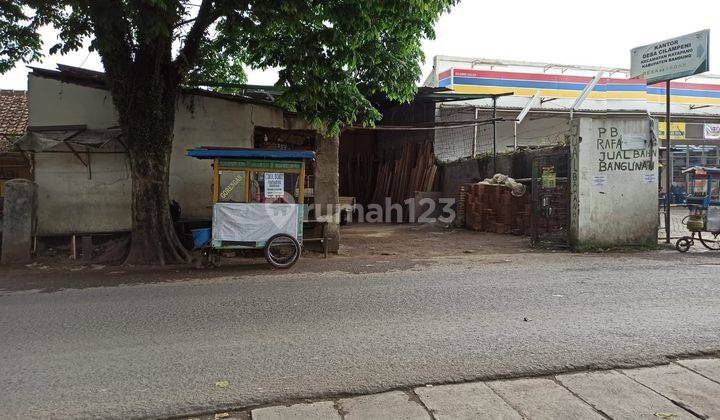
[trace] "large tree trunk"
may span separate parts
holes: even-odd
[[[132,228],[130,248],[126,264],[169,264],[189,261],[189,256],[177,237],[169,209],[169,161],[171,150],[171,144],[168,140],[161,145],[154,141],[139,141],[143,139],[160,139],[166,134],[164,130],[158,130],[157,125],[164,125],[167,121],[153,121],[144,133],[148,135],[138,134],[135,141],[131,141],[130,154],[132,181]]]
[[[202,0],[192,26],[176,59],[172,57],[174,34],[184,16],[177,12],[181,9],[172,2],[145,1],[125,7],[123,2],[112,0],[92,0],[86,5],[96,38],[93,44],[101,56],[106,72],[108,85],[119,116],[120,126],[127,141],[132,179],[132,226],[130,251],[126,260],[126,264],[166,264],[190,261],[188,252],[181,244],[175,232],[169,209],[169,165],[172,146],[176,104],[181,82],[198,60],[200,46],[207,30],[219,16],[215,11],[215,0]]]
[[[119,112],[121,124],[127,138],[132,180],[132,226],[130,250],[125,264],[158,265],[189,262],[189,254],[179,241],[175,231],[169,208],[169,167],[172,143],[177,94],[179,87],[178,79],[169,61],[163,60],[162,54],[148,54],[149,62],[143,63],[141,56],[133,78],[133,87],[127,108]]]

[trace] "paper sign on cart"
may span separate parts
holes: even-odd
[[[265,197],[279,197],[284,196],[285,191],[284,186],[284,173],[264,173],[264,189]]]

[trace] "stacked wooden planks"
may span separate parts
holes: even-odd
[[[385,198],[389,197],[392,203],[398,203],[403,204],[404,200],[413,197],[416,191],[433,191],[437,182],[438,167],[435,162],[432,144],[431,142],[416,144],[408,143],[403,145],[399,158],[392,160],[380,162],[377,173],[375,190],[373,196],[372,202],[385,205]]]
[[[370,196],[372,192],[371,187],[373,180],[374,173],[373,168],[373,155],[359,154],[351,157],[346,161],[341,163],[340,170],[345,172],[340,178],[344,181],[344,185],[341,185],[341,191],[343,191],[349,196],[356,197],[357,201],[361,203],[368,203],[371,198]]]
[[[390,174],[391,174],[390,166],[390,162],[382,162],[379,166],[377,173],[376,180],[376,184],[372,199],[372,203],[384,203],[384,198],[389,196],[391,180]]]

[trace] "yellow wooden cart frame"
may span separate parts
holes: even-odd
[[[187,155],[200,159],[213,160],[213,177],[212,200],[214,209],[221,201],[221,173],[230,172],[239,172],[244,173],[244,184],[241,202],[235,203],[253,205],[250,188],[254,175],[258,173],[272,173],[293,174],[297,175],[297,191],[292,194],[297,203],[286,203],[297,206],[298,222],[295,240],[302,244],[302,233],[305,190],[305,176],[306,160],[314,159],[315,155],[313,151],[288,151],[253,149],[210,147],[205,147],[188,150]],[[265,248],[270,238],[261,239],[255,238],[246,242],[242,240],[225,241],[214,237],[211,243],[211,249],[252,249]],[[230,228],[230,233],[236,232],[238,236],[244,236],[244,230],[237,231]],[[251,221],[264,219],[251,217]],[[212,225],[215,226],[215,218]]]

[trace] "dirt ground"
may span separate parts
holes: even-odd
[[[257,258],[222,258],[220,267],[199,269],[191,266],[139,267],[117,266],[85,263],[68,259],[39,260],[25,266],[0,266],[0,291],[38,290],[51,291],[72,288],[97,287],[139,283],[179,281],[191,278],[209,278],[229,276],[261,275],[299,272],[303,273],[346,272],[354,274],[408,269],[425,266],[450,258],[484,255],[542,252],[531,248],[527,237],[477,232],[431,224],[418,225],[398,224],[354,224],[341,227],[341,247],[339,255],[330,255],[325,259],[322,253],[306,250],[296,265],[287,271],[272,269],[258,253]]]
[[[463,253],[503,253],[530,252],[529,238],[525,237],[509,235],[503,235],[452,228],[447,228],[434,224],[355,224],[341,227],[341,256],[345,257],[362,258],[381,256],[397,256],[401,258],[416,259],[423,259],[455,255]]]

